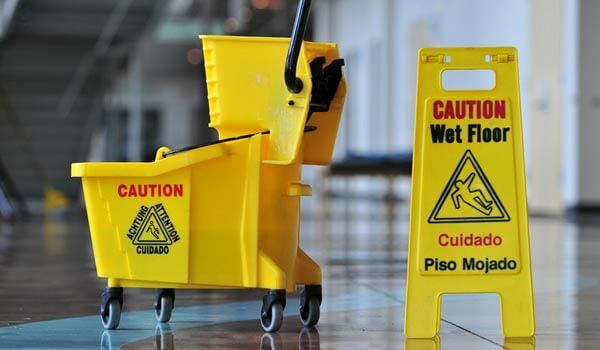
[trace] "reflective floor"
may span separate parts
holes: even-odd
[[[306,206],[302,225],[302,247],[322,265],[324,276],[324,298],[320,323],[315,330],[303,329],[297,315],[298,299],[290,295],[282,330],[276,334],[263,334],[258,320],[262,291],[178,291],[172,322],[158,326],[151,309],[155,294],[149,290],[126,290],[124,312],[119,330],[103,331],[98,315],[100,292],[106,282],[96,277],[86,220],[83,214],[64,220],[36,219],[26,223],[8,224],[0,222],[0,348],[12,348],[193,349],[485,349],[600,349],[600,221],[590,217],[579,222],[558,218],[530,218],[537,326],[536,339],[504,340],[501,334],[498,298],[494,295],[459,295],[443,297],[443,325],[438,339],[406,341],[403,334],[404,287],[405,283],[408,203],[399,203],[391,210],[384,202],[371,200],[332,200],[327,208]]]

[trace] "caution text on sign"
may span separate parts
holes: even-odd
[[[517,54],[514,48],[500,47],[496,48],[457,48],[423,49],[419,52],[418,80],[411,206],[411,213],[405,334],[410,337],[433,337],[439,329],[441,295],[445,293],[498,293],[501,299],[504,335],[513,337],[534,335],[534,324],[525,185],[517,61]],[[490,70],[495,78],[495,84],[489,90],[448,90],[442,85],[442,73],[448,70]]]

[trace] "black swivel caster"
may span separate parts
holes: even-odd
[[[101,318],[103,326],[107,330],[113,330],[117,328],[120,322],[121,312],[123,304],[123,288],[115,287],[116,288],[108,287],[103,291],[102,296],[100,311]]]
[[[155,313],[156,318],[158,322],[163,323],[169,322],[171,318],[173,308],[174,308],[175,293],[174,289],[156,289],[156,297],[154,305]]]
[[[281,328],[283,320],[283,314],[286,304],[286,295],[285,290],[270,290],[268,294],[264,296],[261,311],[261,315],[260,319],[263,330],[268,333],[277,332]]]
[[[315,326],[318,322],[320,317],[320,307],[322,300],[322,289],[321,285],[306,285],[300,295],[300,303],[299,314],[301,322],[304,327],[311,327]]]

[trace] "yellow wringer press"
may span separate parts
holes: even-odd
[[[72,177],[81,177],[98,276],[108,279],[108,286],[102,294],[101,317],[105,329],[117,329],[123,304],[123,288],[157,288],[155,309],[158,322],[169,322],[174,304],[174,288],[260,288],[269,290],[263,299],[260,317],[263,330],[274,333],[281,327],[287,292],[295,292],[297,285],[304,285],[300,298],[300,317],[304,326],[313,326],[318,322],[320,305],[322,300],[320,267],[299,246],[299,222],[300,196],[311,195],[311,187],[301,183],[301,164],[326,165],[330,163],[345,95],[345,85],[342,73],[343,62],[335,44],[302,42],[310,8],[310,0],[302,0],[299,4],[291,40],[280,38],[202,36],[206,71],[211,124],[219,133],[219,141],[178,150],[158,149],[154,163],[78,163],[72,165]]]

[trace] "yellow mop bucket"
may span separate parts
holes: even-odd
[[[281,327],[287,292],[294,292],[298,285],[305,285],[301,295],[300,319],[305,326],[313,326],[318,322],[321,299],[321,272],[319,266],[298,247],[300,196],[311,194],[310,186],[301,183],[301,164],[330,164],[346,88],[341,73],[342,62],[334,44],[301,42],[308,6],[301,1],[291,44],[288,39],[214,36],[202,37],[206,70],[211,124],[219,133],[219,141],[172,151],[165,147],[158,149],[154,163],[80,163],[72,165],[72,177],[81,177],[98,276],[108,278],[108,287],[102,295],[101,314],[104,328],[116,329],[123,306],[123,287],[157,288],[155,307],[158,322],[169,322],[177,288],[262,288],[270,290],[263,299],[261,323],[265,331],[276,331]],[[285,63],[286,76],[298,77],[288,84],[280,77]]]

